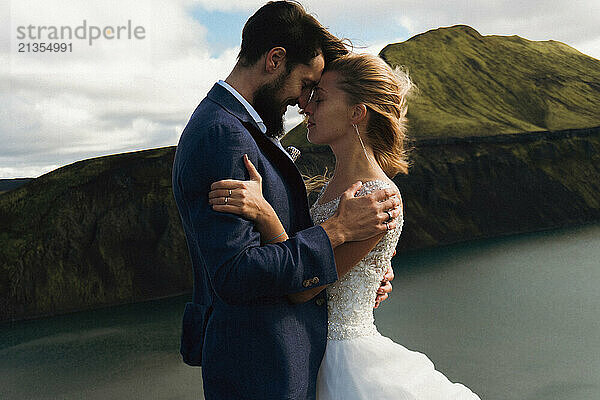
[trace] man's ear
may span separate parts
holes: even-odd
[[[286,56],[286,52],[285,48],[281,47],[274,47],[266,54],[265,59],[265,71],[268,73],[277,73],[285,68],[285,64],[287,59]]]
[[[350,116],[352,124],[356,124],[357,125],[363,121],[367,116],[367,109],[365,105],[363,104],[357,104],[353,106],[352,105],[351,112],[351,116]]]

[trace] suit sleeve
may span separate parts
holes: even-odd
[[[213,182],[223,179],[248,180],[248,174],[242,160],[243,154],[247,154],[253,163],[257,166],[258,148],[248,132],[233,130],[223,125],[213,125],[200,134],[192,133],[179,143],[178,170],[175,184],[182,195],[178,203],[184,222],[193,236],[192,245],[197,246],[204,261],[215,293],[224,301],[231,304],[247,302],[257,298],[279,296],[334,282],[337,278],[332,247],[328,237],[321,226],[312,227],[299,232],[288,240],[279,243],[260,246],[260,234],[255,229],[253,222],[234,214],[215,212],[208,202],[208,193]],[[269,188],[270,190],[286,190],[283,188]]]

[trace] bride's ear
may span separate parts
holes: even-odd
[[[351,123],[355,125],[357,125],[363,121],[367,116],[367,109],[365,105],[363,104],[357,104],[353,106],[352,105],[351,114]]]

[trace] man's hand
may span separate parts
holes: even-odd
[[[396,190],[390,188],[382,189],[368,195],[357,197],[355,195],[362,185],[362,182],[357,182],[344,192],[340,200],[338,208],[335,214],[321,225],[327,233],[334,248],[345,242],[360,241],[384,234],[388,230],[397,228],[397,218],[400,214],[400,199]]]

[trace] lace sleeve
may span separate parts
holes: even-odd
[[[378,258],[383,257],[389,261],[391,258],[402,230],[404,221],[402,209],[400,207],[400,214],[398,217],[398,227],[386,233],[382,239],[369,254],[366,258]],[[356,195],[357,197],[367,195],[381,189],[392,187],[389,183],[380,180],[366,181]],[[397,193],[401,201],[402,201],[400,193]]]
[[[389,188],[391,185],[385,181],[378,180],[366,181],[356,194],[356,197],[367,195],[381,189]],[[402,205],[402,198],[400,193],[398,193],[398,197],[399,197]],[[400,209],[400,218],[402,218],[402,206]]]
[[[319,204],[321,198],[326,187],[325,185],[318,198],[310,209],[310,213],[314,224],[320,224],[334,214],[338,206],[341,196],[323,204]],[[392,187],[389,183],[379,180],[365,181],[362,187],[357,192],[355,196],[358,197],[367,195],[378,190]],[[403,221],[402,209],[400,209],[399,224],[397,230],[401,230]],[[402,202],[401,195],[400,197]]]
[[[391,187],[392,186],[388,183],[380,180],[372,180],[374,181],[370,181],[364,182],[362,187],[357,192],[355,197],[364,196],[381,189],[383,189]]]

